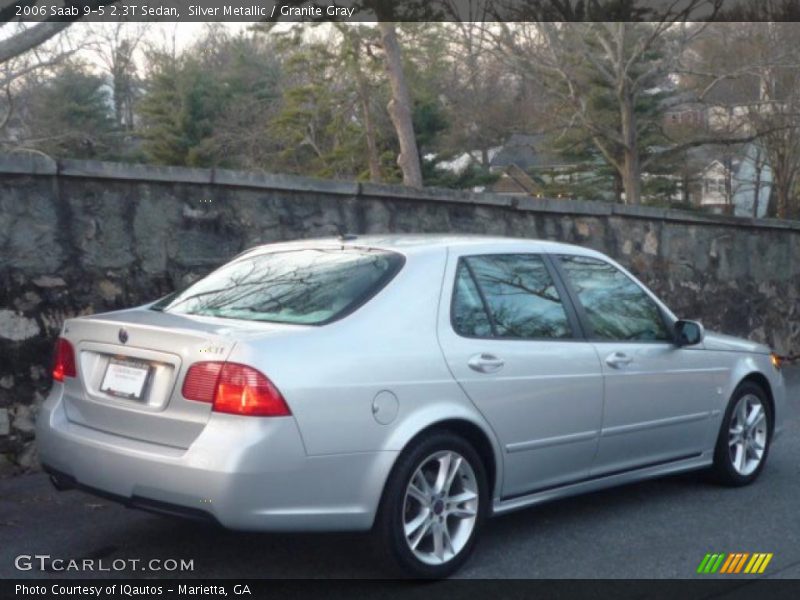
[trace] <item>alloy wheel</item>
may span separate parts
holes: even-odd
[[[403,509],[403,524],[405,539],[412,553],[421,561],[430,565],[439,565],[448,562],[460,553],[469,541],[476,524],[479,498],[477,480],[473,468],[463,456],[453,451],[438,451],[422,461],[407,485]]]
[[[768,426],[765,408],[760,398],[753,394],[745,394],[738,401],[731,415],[728,438],[729,454],[731,464],[736,472],[743,476],[748,476],[756,470],[762,461],[766,447]]]

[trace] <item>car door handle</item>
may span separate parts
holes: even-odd
[[[504,365],[504,361],[492,354],[486,353],[483,353],[472,356],[467,363],[469,367],[474,370],[483,373],[492,373],[501,369]]]
[[[621,352],[614,352],[606,357],[605,360],[606,364],[614,368],[619,368],[630,364],[633,362],[633,358]]]

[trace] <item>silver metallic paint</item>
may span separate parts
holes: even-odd
[[[270,324],[159,313],[143,307],[67,320],[62,333],[77,347],[79,378],[54,384],[36,423],[42,461],[87,485],[126,497],[134,495],[210,511],[225,527],[256,530],[328,530],[367,529],[372,525],[386,480],[398,455],[421,431],[449,421],[468,423],[482,433],[494,453],[493,509],[497,514],[548,500],[656,476],[708,466],[727,401],[740,381],[757,373],[769,382],[778,432],[785,411],[783,378],[771,365],[766,346],[708,332],[700,345],[680,349],[670,344],[595,343],[585,340],[556,341],[477,340],[458,337],[450,326],[450,302],[457,259],[461,255],[522,252],[580,254],[615,262],[592,250],[550,242],[461,236],[373,236],[342,242],[338,240],[302,241],[258,247],[247,254],[292,248],[349,245],[383,248],[405,254],[406,266],[375,298],[342,320],[320,327]],[[283,393],[294,416],[278,418],[240,417],[212,412],[209,405],[183,399],[179,390],[188,367],[200,360],[228,360],[251,365],[265,373]],[[156,397],[140,406],[97,391],[103,356],[117,353],[157,361],[164,366],[154,381]],[[384,390],[397,396],[397,415],[385,425],[375,420],[373,401]],[[484,352],[502,358],[503,367],[484,374],[468,367],[469,359]],[[634,359],[617,369],[602,359],[619,350]],[[124,326],[129,340],[121,347],[117,335]],[[648,291],[671,320],[676,316]]]

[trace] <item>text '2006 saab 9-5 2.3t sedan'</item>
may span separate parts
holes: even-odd
[[[393,559],[410,575],[439,578],[455,571],[468,558],[485,518],[561,497],[666,474],[705,468],[726,485],[747,485],[759,476],[785,409],[785,388],[778,358],[760,344],[705,331],[697,322],[681,320],[619,264],[593,250],[545,241],[444,235],[361,237],[269,244],[249,250],[184,290],[142,307],[67,320],[57,343],[53,387],[37,421],[41,460],[58,487],[79,487],[145,509],[205,518],[237,530],[374,530]]]

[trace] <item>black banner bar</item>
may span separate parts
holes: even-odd
[[[576,599],[652,600],[728,599],[732,600],[758,597],[774,599],[797,598],[798,581],[740,578],[716,578],[705,580],[451,580],[427,582],[421,581],[299,580],[153,580],[113,579],[5,580],[0,583],[0,598],[64,600],[99,598],[103,600],[119,600],[133,598],[160,598],[167,600],[230,598],[273,598],[277,599],[302,598],[322,598],[329,600],[360,598],[376,598],[388,600],[412,598],[474,598],[484,600],[505,598],[516,599]]]
[[[4,21],[72,21],[77,19],[102,22],[139,21],[168,22],[243,22],[264,21],[287,22],[323,22],[327,21],[356,22],[394,21],[400,22],[463,21],[500,22],[569,21],[800,21],[800,3],[790,0],[772,3],[761,0],[192,0],[0,0],[0,15]]]

